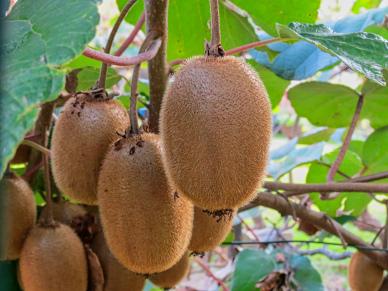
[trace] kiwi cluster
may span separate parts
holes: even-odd
[[[380,267],[374,262],[361,252],[357,251],[352,256],[349,264],[348,275],[349,285],[353,291],[366,291],[364,290],[373,291],[378,291],[383,282],[384,278],[384,270]]]

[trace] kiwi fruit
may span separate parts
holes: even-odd
[[[112,253],[123,266],[136,273],[147,274],[159,273],[168,269],[177,263],[187,249],[191,237],[193,217],[193,207],[190,201],[183,196],[179,196],[168,183],[162,163],[159,137],[155,134],[146,133],[121,139],[114,143],[107,153],[101,168],[98,185],[98,203],[100,210],[100,218],[107,243]]]
[[[36,218],[36,206],[33,192],[26,181],[19,177],[11,173],[4,176],[0,183],[0,195],[2,195],[4,203],[1,206],[0,212],[4,218],[6,222],[2,227],[4,228],[4,243],[0,258],[2,260],[13,260],[19,258],[22,247],[29,230],[34,226]]]
[[[80,205],[74,204],[67,201],[63,201],[57,202],[53,202],[52,205],[52,211],[54,220],[67,225],[71,226],[73,219],[77,217],[83,216],[87,214],[87,211]],[[40,215],[41,217],[45,217],[47,209],[47,207],[45,207],[42,211]]]
[[[142,291],[145,285],[145,276],[136,274],[125,268],[117,261],[111,253],[107,245],[102,230],[96,234],[93,240],[91,246],[92,250],[96,253],[100,261],[103,270],[104,276],[104,291],[125,291],[129,290],[134,291]]]
[[[26,291],[50,291],[54,290],[59,291],[87,291],[87,263],[83,245],[78,237],[69,226],[58,224],[59,225],[48,227],[37,225],[31,230],[24,244],[20,258],[19,265],[22,284]]]
[[[271,135],[271,107],[266,90],[260,79],[254,70],[240,58],[230,56],[221,58],[209,57],[195,57],[185,62],[175,76],[174,80],[170,83],[163,99],[160,119],[161,137],[163,145],[163,157],[169,179],[178,192],[183,194],[191,199],[195,205],[203,209],[213,210],[237,208],[247,203],[254,198],[264,176],[268,158]]]
[[[53,132],[51,151],[52,170],[55,181],[59,189],[66,195],[82,203],[89,204],[96,204],[96,199],[97,183],[98,173],[104,156],[109,146],[117,137],[117,132],[123,132],[129,125],[129,118],[127,112],[119,103],[114,100],[98,100],[88,95],[81,94],[71,98],[65,103],[63,111],[60,115]]]
[[[354,291],[378,291],[383,281],[383,276],[384,270],[375,263],[365,255],[360,252],[355,252],[352,256],[350,261],[348,273],[348,278],[350,287]]]
[[[173,288],[176,285],[187,276],[190,266],[190,256],[187,251],[180,260],[174,266],[167,270],[163,272],[149,276],[149,280],[156,285],[162,288],[167,289]]]
[[[233,218],[236,214],[236,210],[233,210],[233,213],[231,217],[227,217],[217,218],[210,215],[205,211],[197,207],[194,207],[194,217],[192,237],[189,246],[189,250],[195,253],[201,253],[206,252],[212,250],[222,243],[231,230],[233,223]]]

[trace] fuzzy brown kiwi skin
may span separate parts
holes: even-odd
[[[4,203],[0,212],[4,214],[7,224],[1,227],[5,227],[5,236],[7,239],[5,243],[5,249],[3,254],[1,254],[0,260],[13,260],[19,258],[23,244],[30,229],[34,226],[36,218],[36,207],[33,193],[27,182],[21,178],[13,174],[6,174],[0,183],[0,193],[4,198]]]
[[[124,138],[112,145],[105,158],[100,172],[98,188],[98,202],[100,209],[100,216],[106,240],[112,253],[123,266],[136,273],[147,274],[159,273],[168,269],[177,263],[187,249],[191,236],[193,216],[193,207],[190,201],[182,196],[177,198],[174,189],[168,184],[161,159],[160,141],[157,135],[145,133],[131,138]]]
[[[19,265],[22,284],[26,291],[49,291],[53,290],[60,291],[87,291],[87,263],[84,248],[80,240],[70,227],[59,223],[56,227],[45,227],[38,225],[31,230],[24,244],[20,258]]]
[[[74,218],[83,216],[87,214],[87,211],[80,205],[74,204],[67,201],[59,201],[61,202],[56,202],[52,203],[52,207],[53,215],[54,220],[67,225],[71,226],[72,222]],[[46,215],[47,208],[45,207],[42,211],[40,215],[40,217],[45,217]]]
[[[161,137],[163,145],[163,156],[167,174],[172,184],[178,191],[191,199],[195,205],[203,209],[213,210],[237,208],[247,203],[254,198],[264,176],[268,158],[272,127],[271,120],[271,107],[266,90],[256,72],[241,59],[233,57],[216,58],[212,57],[197,57],[187,61],[177,73],[173,82],[169,85],[163,100],[160,119]]]
[[[162,288],[169,289],[174,287],[187,276],[190,268],[190,255],[187,251],[180,260],[174,266],[167,270],[163,272],[149,276],[149,280],[156,285]]]
[[[219,219],[216,218],[203,211],[203,210],[195,206],[194,210],[194,214],[193,231],[191,240],[189,246],[189,250],[195,253],[201,253],[213,250],[221,243],[222,243],[230,231],[232,227],[233,223],[233,218],[236,214],[236,210],[233,210],[232,216],[226,216]]]
[[[91,245],[92,250],[96,253],[100,261],[103,270],[104,276],[104,291],[126,291],[130,287],[130,291],[140,291],[144,289],[145,283],[145,277],[141,275],[136,274],[130,271],[121,265],[114,257],[111,253],[107,245],[102,231],[100,231],[95,236]]]
[[[82,95],[68,99],[64,107],[63,111],[60,115],[53,132],[51,151],[51,156],[53,175],[58,187],[63,193],[80,202],[87,204],[96,204],[97,181],[99,170],[105,154],[110,144],[117,139],[117,132],[123,132],[129,125],[129,118],[127,112],[119,103],[114,100],[96,100],[91,97]]]
[[[375,291],[379,290],[384,278],[383,277],[384,270],[376,264],[365,255],[360,252],[357,252],[352,255],[349,266],[348,275],[349,284],[353,291]]]

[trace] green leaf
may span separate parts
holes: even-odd
[[[66,64],[66,68],[74,69],[78,69],[86,67],[93,67],[99,69],[101,66],[101,62],[87,57],[83,55],[80,55],[74,59],[70,62]]]
[[[272,108],[275,108],[279,103],[286,90],[290,83],[290,81],[279,77],[270,70],[261,65],[252,59],[247,62],[257,71],[267,90],[269,97],[271,101]]]
[[[167,54],[169,60],[186,58],[197,55],[203,55],[205,40],[210,40],[210,31],[209,27],[210,15],[209,0],[191,0],[193,1],[169,0],[168,23],[169,29]],[[257,40],[257,36],[246,18],[239,15],[225,7],[222,1],[220,7],[220,22],[223,48],[228,49],[252,42]],[[131,10],[126,20],[133,24],[136,23],[143,10],[143,1],[138,1]],[[125,5],[126,1],[120,0],[116,0],[120,9]]]
[[[307,83],[302,83],[290,89],[288,93],[289,100],[290,100],[293,107],[299,116],[305,117],[313,124],[317,126],[326,126],[334,128],[349,126],[350,123],[355,110],[358,99],[358,93],[352,89],[346,86],[320,82],[305,82]]]
[[[367,27],[365,30],[365,32],[373,33],[381,36],[386,39],[388,39],[388,29],[386,27],[375,25],[374,25]]]
[[[292,269],[294,273],[294,278],[298,285],[298,290],[303,291],[308,291],[312,290],[317,291],[323,291],[324,289],[320,273],[316,270],[307,257],[296,255],[291,256],[290,264]]]
[[[315,25],[292,22],[288,27],[283,25],[278,25],[278,29],[279,35],[286,37],[296,37],[302,39],[315,45],[324,51],[336,56],[353,70],[359,72],[379,84],[385,85],[385,81],[382,72],[383,69],[388,67],[388,41],[380,36],[370,33],[365,32],[349,33],[336,33],[331,29],[323,24]]]
[[[366,193],[359,193],[357,192],[353,193],[343,192],[336,198],[332,200],[320,200],[320,193],[311,193],[310,197],[314,204],[322,211],[331,216],[335,217],[338,210],[349,211],[353,215],[357,216],[363,212],[371,199]],[[306,183],[323,183],[327,181],[327,176],[330,166],[335,160],[339,152],[339,148],[323,156],[321,162],[325,163],[324,164],[317,162],[313,163],[310,167],[306,177]],[[358,173],[362,168],[361,158],[355,153],[348,150],[339,169],[340,172],[350,177]],[[347,178],[338,173],[334,177],[334,181],[343,181]]]
[[[335,129],[331,128],[318,128],[300,137],[298,143],[301,144],[310,145],[315,144],[315,143],[329,140],[335,131]]]
[[[0,261],[0,276],[1,280],[0,287],[0,291],[20,291],[21,289],[19,286],[17,279],[17,261]]]
[[[365,142],[362,154],[362,159],[367,168],[367,173],[369,174],[376,173],[388,170],[388,150],[387,152],[388,144],[388,126],[386,126],[377,130],[371,134]]]
[[[379,6],[381,2],[381,0],[356,0],[353,5],[352,10],[352,12],[357,13],[359,13],[361,9],[361,8],[368,9],[375,8]]]
[[[235,269],[232,281],[232,291],[249,291],[258,290],[255,286],[257,282],[266,276],[274,270],[276,266],[276,263],[272,256],[261,250],[245,249],[238,255]]]
[[[133,24],[133,25],[137,23],[137,22],[144,10],[144,1],[136,1],[134,5],[131,8],[125,19],[127,22]],[[122,10],[125,5],[128,1],[129,0],[116,0],[116,3],[120,11]]]
[[[319,159],[323,153],[324,143],[319,143],[313,145],[295,149],[288,153],[287,157],[282,160],[278,161],[270,161],[270,164],[268,168],[268,173],[275,179],[279,178],[296,167]]]
[[[355,153],[359,156],[361,157],[362,155],[364,145],[364,141],[360,140],[352,140],[349,145],[349,150]]]
[[[90,67],[86,67],[80,71],[77,75],[78,84],[77,87],[77,91],[81,91],[88,90],[95,85],[97,79],[98,79],[100,70],[96,68]],[[107,75],[106,84],[106,88],[110,88],[118,82],[121,78],[117,71],[111,68],[108,68]]]
[[[314,23],[317,17],[319,6],[320,8],[320,0],[279,0],[275,1],[269,0],[263,0],[259,1],[255,0],[232,0],[236,5],[250,14],[256,24],[268,33],[274,36],[276,35],[276,23],[284,24],[286,25],[294,21],[310,23]]]
[[[64,64],[81,53],[88,42],[93,38],[99,18],[95,0],[80,1],[76,0],[63,1],[55,0],[19,0],[5,22],[5,38],[0,47],[4,64],[4,87],[2,88],[0,106],[7,109],[1,116],[0,128],[2,144],[0,162],[0,176],[4,172],[7,162],[11,159],[23,137],[33,126],[38,114],[40,104],[54,99],[60,92],[64,85],[64,72],[57,70],[56,66]]]

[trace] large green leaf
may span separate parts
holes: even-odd
[[[298,255],[294,255],[291,257],[290,264],[292,269],[294,273],[294,278],[298,285],[298,290],[303,291],[308,291],[312,290],[317,291],[323,291],[324,289],[320,273],[315,269],[308,258],[303,256]]]
[[[82,91],[91,89],[95,83],[99,76],[99,74],[100,70],[96,68],[92,67],[84,67],[77,75],[77,91]],[[106,88],[110,88],[118,82],[121,78],[117,71],[111,68],[108,68],[106,82]]]
[[[388,39],[388,29],[385,27],[383,26],[373,25],[366,28],[365,31],[366,32],[377,34],[381,36],[386,39]]]
[[[284,94],[286,89],[290,83],[290,81],[285,79],[281,78],[268,69],[253,60],[249,60],[248,63],[257,71],[267,90],[271,103],[273,109],[280,103],[281,99]]]
[[[4,86],[1,92],[2,97],[0,102],[1,108],[7,108],[2,115],[0,125],[1,139],[0,175],[2,174],[7,163],[12,157],[18,144],[20,143],[27,131],[31,129],[37,117],[39,104],[54,99],[64,86],[64,72],[60,71],[56,67],[69,61],[81,53],[88,42],[93,38],[99,19],[95,0],[70,0],[66,1],[54,0],[19,0],[5,22],[5,38],[0,48],[4,62]]]
[[[305,134],[299,138],[298,143],[301,144],[309,145],[320,142],[329,140],[332,135],[334,134],[335,130],[336,129],[330,128],[316,128],[311,132],[309,132]]]
[[[284,24],[286,25],[294,21],[310,23],[314,23],[317,17],[319,6],[320,8],[320,0],[279,0],[275,1],[271,0],[232,0],[236,5],[250,14],[256,24],[260,26],[263,30],[272,35],[276,36],[276,23]]]
[[[20,291],[21,289],[19,286],[17,279],[17,261],[0,261],[0,291]]]
[[[278,31],[281,36],[288,37],[293,37],[302,39],[315,45],[324,51],[336,56],[353,70],[361,73],[378,84],[385,85],[385,81],[382,72],[383,69],[388,67],[388,41],[379,35],[365,32],[349,33],[336,33],[330,28],[322,24],[316,25],[306,24],[293,22],[288,26],[278,25]]]
[[[356,216],[362,213],[370,201],[372,199],[365,193],[352,193],[342,192],[336,199],[330,200],[320,200],[320,193],[311,193],[310,197],[314,204],[322,211],[331,216],[336,216],[337,210],[342,209],[340,210],[351,212],[351,214]],[[324,164],[317,162],[312,164],[309,169],[306,179],[306,183],[322,183],[326,182],[329,169],[329,167],[334,161],[338,155],[339,149],[337,149],[321,157]],[[362,168],[361,158],[353,152],[348,150],[339,169],[340,172],[345,174],[348,176],[352,176],[358,173]],[[347,178],[338,173],[334,178],[335,181],[342,181]]]
[[[168,23],[169,28],[168,43],[168,59],[171,60],[175,59],[186,58],[197,55],[203,55],[205,40],[210,40],[210,31],[209,27],[210,15],[209,0],[193,0],[189,1],[173,0],[169,0]],[[222,42],[224,49],[229,49],[257,40],[256,34],[246,18],[242,17],[229,9],[223,3],[220,7],[220,15]],[[139,1],[133,8],[126,19],[132,24],[136,22],[140,16],[143,10],[143,1]],[[116,0],[120,9],[125,5],[126,0]]]
[[[375,8],[379,6],[381,2],[381,0],[356,0],[353,5],[352,10],[352,12],[357,13],[359,13],[361,9],[361,8],[368,9]]]
[[[386,126],[377,130],[371,134],[365,142],[363,149],[362,155],[362,159],[367,168],[367,173],[371,174],[388,170],[388,126]]]
[[[232,282],[232,291],[250,291],[257,290],[256,283],[274,270],[276,266],[276,263],[272,256],[268,254],[263,250],[245,249],[238,255],[235,269]]]
[[[302,83],[290,89],[288,95],[293,107],[299,116],[305,117],[313,124],[319,126],[325,126],[337,128],[349,126],[357,104],[358,98],[357,92],[346,86],[320,82],[305,82],[307,83]]]

